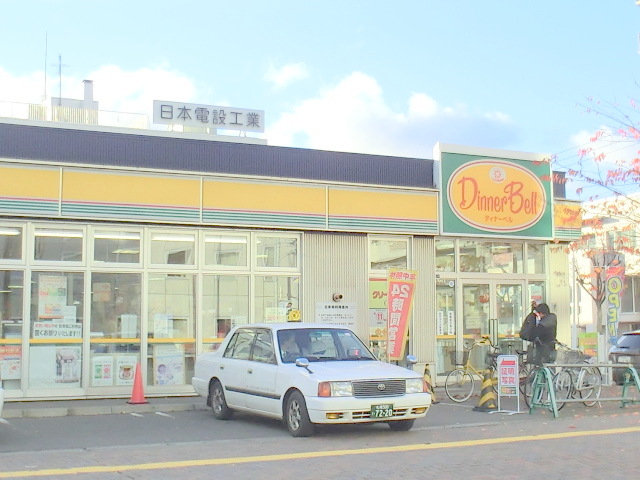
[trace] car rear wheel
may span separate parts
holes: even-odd
[[[392,431],[409,431],[413,426],[415,422],[415,419],[409,419],[405,420],[399,420],[387,422],[389,426]]]
[[[212,384],[210,388],[211,403],[212,407],[213,413],[216,419],[222,420],[226,420],[231,418],[233,414],[233,410],[230,409],[227,404],[225,399],[224,390],[220,382],[216,380]]]
[[[310,421],[304,397],[299,391],[293,391],[286,400],[284,416],[285,423],[290,433],[294,437],[308,437],[313,435],[315,429],[314,424]]]

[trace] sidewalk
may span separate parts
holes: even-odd
[[[171,412],[207,409],[204,398],[193,396],[146,398],[147,403],[139,404],[128,404],[128,398],[61,400],[31,401],[19,401],[15,402],[5,401],[4,407],[0,416],[5,419],[18,418],[38,418],[68,416],[158,412]]]

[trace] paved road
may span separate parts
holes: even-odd
[[[568,405],[555,420],[548,411],[515,415],[493,414],[472,411],[473,404],[454,405],[443,402],[433,406],[429,416],[410,432],[392,432],[384,425],[350,426],[320,429],[314,438],[292,439],[279,422],[242,415],[230,422],[216,422],[205,408],[184,412],[107,415],[10,420],[10,425],[0,426],[0,478],[34,478],[87,480],[140,479],[289,479],[347,478],[352,479],[427,478],[466,479],[521,479],[534,478],[627,479],[637,476],[636,446],[640,441],[640,405],[635,405],[622,409],[611,403],[592,409]]]

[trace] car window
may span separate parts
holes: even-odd
[[[259,330],[256,335],[251,356],[251,360],[264,363],[275,363],[275,353],[271,331],[267,330]]]
[[[617,342],[617,346],[632,349],[640,349],[640,334],[626,334],[628,335],[623,335],[619,337]]]
[[[278,342],[281,358],[284,363],[293,363],[298,357],[306,357],[310,362],[321,361],[370,360],[375,360],[374,356],[354,334],[348,330],[327,328],[303,329],[289,329],[278,332]]]
[[[249,359],[251,351],[251,347],[255,334],[255,332],[251,330],[238,330],[230,341],[223,355],[226,358],[231,358],[245,360]]]

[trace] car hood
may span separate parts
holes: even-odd
[[[314,362],[309,363],[310,377],[320,381],[362,380],[419,378],[421,375],[406,368],[378,361],[356,360],[352,361]],[[303,367],[292,366],[296,368],[306,371]]]

